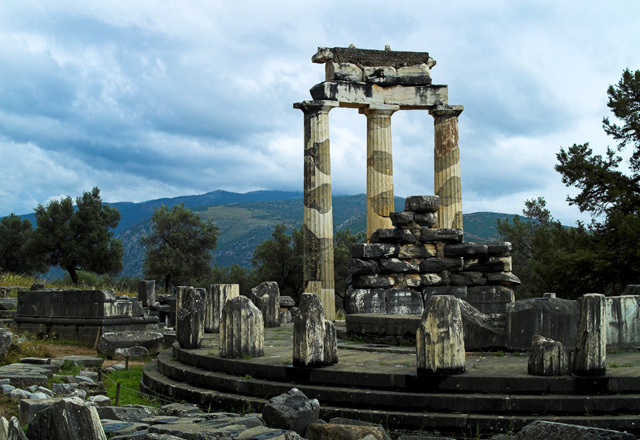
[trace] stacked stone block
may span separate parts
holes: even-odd
[[[200,348],[204,333],[205,315],[205,289],[195,289],[189,286],[183,293],[181,306],[178,311],[177,316],[176,335],[176,339],[182,348],[191,349],[195,349]]]
[[[423,314],[424,303],[434,295],[453,295],[468,302],[485,314],[506,313],[506,305],[514,301],[513,287],[521,282],[511,271],[510,243],[463,243],[463,230],[436,228],[439,205],[439,196],[413,196],[406,199],[404,212],[391,212],[390,217],[394,228],[376,230],[372,235],[369,243],[356,244],[352,248],[351,264],[353,289],[348,292],[347,313]]]

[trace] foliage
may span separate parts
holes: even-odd
[[[44,282],[39,278],[32,275],[9,273],[0,273],[0,286],[11,286],[30,287],[35,283],[39,283]]]
[[[29,339],[24,342],[16,344],[11,344],[5,358],[3,364],[10,364],[19,362],[21,358],[30,357],[36,357],[49,358],[54,357],[54,353],[45,341]]]
[[[285,233],[287,229],[284,222],[275,226],[272,237],[264,241],[255,248],[251,264],[255,267],[254,286],[264,281],[274,281],[278,283],[280,294],[291,296],[298,304],[303,288],[303,235],[300,229],[294,228],[290,236]]]
[[[539,294],[546,291],[556,292],[559,296],[573,298],[590,291],[608,294],[620,294],[628,283],[636,283],[640,277],[640,249],[637,245],[640,241],[640,71],[632,72],[626,69],[619,83],[608,88],[608,106],[623,125],[618,125],[603,118],[604,131],[618,141],[617,149],[607,148],[605,156],[594,154],[588,143],[574,145],[566,150],[561,147],[555,169],[561,174],[563,183],[577,188],[579,192],[576,196],[567,198],[568,202],[591,215],[590,225],[578,223],[576,227],[566,228],[552,218],[542,199],[527,202],[526,216],[534,219],[533,223],[524,223],[514,218],[512,223],[498,221],[498,228],[502,237],[513,244],[513,269],[523,281],[524,295]],[[620,154],[627,147],[633,147],[627,162]]]
[[[351,247],[354,244],[364,242],[366,236],[364,232],[360,232],[356,234],[351,233],[351,229],[347,229],[337,231],[334,237],[334,262],[335,294],[341,301],[336,303],[336,307],[340,309],[345,309],[346,292],[351,285],[351,273],[350,269]]]
[[[146,248],[144,264],[144,270],[145,278],[163,278],[165,291],[169,291],[172,280],[188,283],[191,279],[207,277],[211,269],[212,251],[217,246],[218,228],[210,221],[203,221],[198,214],[185,207],[183,203],[170,209],[164,205],[154,209],[151,219],[152,233],[141,238],[140,243]]]
[[[255,275],[253,271],[237,264],[235,264],[228,266],[221,266],[215,265],[212,269],[210,275],[198,284],[208,286],[212,284],[239,284],[240,295],[249,296],[253,283]]]
[[[22,219],[13,213],[1,219],[0,220],[0,272],[8,272],[32,275],[37,272],[45,272],[48,268],[44,260],[43,255],[34,248],[33,243],[33,230],[31,222],[27,219]]]
[[[73,283],[77,285],[79,281],[77,271],[81,270],[99,273],[118,273],[122,268],[123,248],[121,242],[113,238],[113,233],[109,230],[116,227],[120,219],[120,214],[116,209],[102,204],[99,189],[95,186],[91,192],[86,192],[76,199],[77,210],[74,209],[71,197],[67,197],[57,201],[50,202],[47,206],[39,205],[35,209],[37,228],[34,233],[34,247],[44,254],[48,265],[58,266],[67,271]]]
[[[139,392],[144,365],[130,365],[128,370],[117,370],[107,375],[108,379],[103,379],[105,386],[107,396],[115,401],[117,382],[121,385],[119,405],[143,405],[155,407],[159,407],[161,404],[158,400],[151,398]]]
[[[139,277],[121,276],[117,277],[110,274],[106,274],[98,275],[91,272],[77,271],[78,281],[77,287],[84,289],[113,289],[118,295],[137,296],[138,283],[142,279]],[[73,282],[67,273],[62,279],[53,280],[51,284],[60,288],[64,288],[73,284]]]

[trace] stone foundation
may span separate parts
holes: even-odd
[[[158,317],[145,315],[141,302],[136,299],[117,297],[113,290],[90,290],[68,289],[66,290],[48,290],[20,291],[18,295],[18,308],[14,321],[20,330],[36,334],[41,337],[66,339],[90,342],[95,342],[102,333],[112,331],[135,331],[158,330]]]

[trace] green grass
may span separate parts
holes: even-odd
[[[140,383],[144,366],[140,365],[138,366],[130,366],[128,370],[117,370],[107,375],[108,379],[103,379],[105,386],[107,396],[115,403],[116,389],[116,382],[121,385],[119,405],[132,405],[137,404],[158,407],[162,404],[155,399],[140,394]]]
[[[64,382],[60,376],[75,376],[79,374],[81,369],[79,365],[74,362],[70,361],[65,361],[61,369],[57,374],[58,376],[54,376],[48,380],[48,388],[54,383],[59,383]]]
[[[501,350],[497,351],[496,351],[494,355],[498,357],[502,357],[506,356],[505,352]]]

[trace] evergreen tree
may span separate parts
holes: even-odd
[[[298,304],[303,288],[303,235],[300,229],[294,228],[291,235],[286,234],[287,229],[284,223],[276,225],[272,234],[272,238],[265,240],[256,247],[253,254],[252,264],[255,268],[254,285],[264,281],[274,281],[278,283],[281,295],[287,295],[292,297]]]
[[[102,204],[99,189],[95,186],[91,192],[86,192],[75,200],[78,209],[74,209],[71,197],[67,197],[60,200],[50,202],[47,206],[39,205],[35,209],[37,227],[33,235],[33,245],[36,252],[42,252],[48,265],[58,266],[67,271],[74,284],[78,284],[77,270],[88,271],[100,274],[109,273],[116,273],[122,270],[123,247],[121,242],[113,237],[111,229],[115,228],[120,220],[120,214],[117,209]]]
[[[172,281],[188,282],[192,279],[205,278],[210,274],[212,257],[211,251],[215,249],[217,243],[218,229],[211,221],[202,220],[198,214],[185,207],[183,203],[170,209],[164,205],[154,208],[151,219],[152,233],[140,239],[140,243],[146,248],[143,269],[146,278],[161,278],[164,282],[165,291],[169,291]]]
[[[34,249],[33,242],[33,230],[31,222],[27,219],[22,219],[13,213],[1,219],[0,220],[0,272],[7,272],[32,275],[37,272],[45,272],[48,268],[41,253]]]

